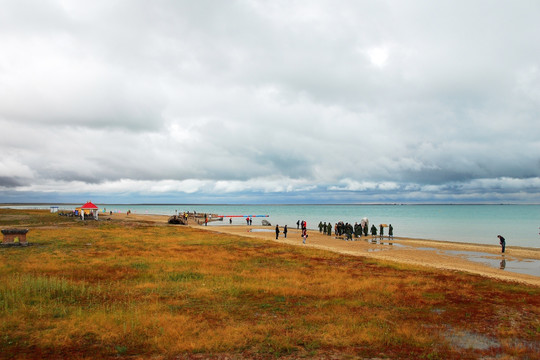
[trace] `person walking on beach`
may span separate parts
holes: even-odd
[[[299,219],[296,223],[297,227],[298,230],[300,225],[300,220]]]
[[[388,235],[389,233],[389,238],[393,239],[393,227],[390,223],[389,225],[389,231]]]
[[[307,234],[307,230],[305,229],[302,230],[303,244],[307,243],[306,242],[306,240],[308,236]]]
[[[322,232],[322,228],[323,226],[322,221],[320,221],[318,227],[321,234]]]
[[[286,237],[287,239],[287,234],[288,230],[287,225],[285,225],[283,231],[285,239]]]
[[[380,230],[379,237],[382,239],[384,235],[384,229],[383,224],[380,224]]]
[[[499,238],[500,244],[501,245],[502,253],[505,253],[505,247],[506,243],[505,242],[505,238],[500,235],[496,236]]]
[[[279,228],[280,227],[276,224],[275,230],[276,236],[276,240],[278,239],[280,231]]]
[[[332,227],[331,222],[328,222],[326,230],[326,234],[329,236],[333,235],[332,234]]]

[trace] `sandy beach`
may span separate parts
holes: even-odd
[[[202,226],[193,221],[189,226],[200,228],[212,232],[218,232],[273,241],[296,246],[306,246],[355,256],[359,256],[407,264],[453,271],[462,271],[498,279],[526,283],[531,285],[540,286],[540,277],[511,271],[469,260],[459,252],[473,252],[495,261],[510,263],[516,263],[530,261],[540,261],[540,249],[514,247],[507,243],[505,256],[500,253],[500,246],[496,245],[497,240],[494,236],[494,245],[448,242],[425,239],[416,239],[397,237],[390,241],[386,236],[382,241],[378,238],[363,237],[355,241],[347,241],[331,236],[323,235],[315,230],[308,231],[309,236],[306,245],[302,244],[301,231],[293,228],[289,229],[288,236],[284,239],[282,231],[278,240],[275,239],[274,227],[235,225],[218,225]],[[109,218],[114,221],[139,221],[166,225],[169,216],[140,214],[114,214],[101,216],[101,220]]]

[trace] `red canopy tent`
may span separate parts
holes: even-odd
[[[94,204],[90,201],[89,201],[82,206],[81,207],[81,213],[84,214],[92,214],[95,220],[96,219],[97,221],[98,217],[98,212],[99,208]]]

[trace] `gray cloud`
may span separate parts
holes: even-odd
[[[0,188],[15,188],[15,187],[23,185],[20,180],[15,177],[6,177],[2,176],[1,178],[0,176]]]
[[[69,2],[51,1],[0,1],[0,129],[0,187],[4,198],[73,193],[78,186],[113,198],[116,191],[132,193],[134,198],[149,199],[158,194],[191,194],[206,199],[225,193],[264,201],[264,196],[287,201],[364,201],[498,200],[527,201],[538,198],[540,171],[540,121],[540,47],[536,39],[540,6],[533,2],[410,1],[405,3],[305,1],[248,1],[216,2],[167,1]]]

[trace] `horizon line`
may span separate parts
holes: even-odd
[[[97,202],[101,205],[130,205],[135,206],[139,205],[168,206],[178,205],[213,206],[304,206],[308,205],[313,206],[320,206],[333,205],[346,206],[369,205],[390,205],[394,206],[409,205],[540,205],[540,203],[494,202],[483,202],[465,203],[455,202],[449,203],[433,202],[383,202],[379,203],[375,202],[363,203],[101,203]],[[0,206],[19,205],[78,205],[78,202],[15,202],[1,203],[0,201]]]

